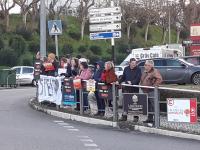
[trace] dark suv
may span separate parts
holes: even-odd
[[[164,83],[175,84],[181,84],[192,83],[198,85],[200,84],[200,66],[196,66],[192,64],[187,62],[183,59],[177,58],[155,58],[151,60],[155,61],[154,62],[155,68],[157,68],[160,72],[163,78]],[[144,65],[146,60],[145,59],[143,60],[139,60],[138,62],[138,66],[141,67],[142,70],[144,70]]]

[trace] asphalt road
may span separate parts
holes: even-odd
[[[33,88],[23,87],[19,89],[12,89],[0,90],[0,150],[160,150],[200,150],[200,141],[182,139],[156,135],[150,134],[146,134],[137,132],[119,131],[121,130],[106,127],[90,125],[85,124],[66,120],[59,119],[34,110],[28,106],[28,100],[35,95],[35,89]]]

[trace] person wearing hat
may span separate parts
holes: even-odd
[[[159,71],[160,70],[155,69],[154,66],[154,61],[152,60],[146,60],[146,61],[144,65],[144,72],[142,74],[140,82],[140,85],[145,86],[159,86],[162,82],[162,77]],[[141,89],[143,93],[147,93],[149,98],[148,103],[149,112],[154,112],[154,103],[153,101],[154,99],[150,97],[154,97],[154,90],[152,89],[147,88],[143,88]],[[148,118],[144,123],[153,123],[154,121],[154,115],[149,113]]]

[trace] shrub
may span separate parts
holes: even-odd
[[[64,44],[62,49],[62,53],[65,55],[68,54],[72,54],[73,52],[73,47],[69,44]]]
[[[35,53],[40,50],[40,46],[39,42],[35,41],[31,41],[29,44],[29,51]]]
[[[0,49],[4,48],[4,42],[2,38],[0,38]]]
[[[34,59],[32,54],[30,52],[26,52],[25,54],[20,57],[20,64],[19,62],[20,65],[31,66],[33,65],[33,59]]]
[[[16,51],[17,55],[18,56],[19,56],[25,52],[27,48],[27,44],[22,36],[17,35],[13,37],[9,40],[9,45],[12,49]]]
[[[79,45],[78,51],[82,53],[86,52],[87,50],[87,46],[83,45],[81,45],[80,47]]]
[[[0,58],[0,64],[2,65],[9,66],[12,67],[10,66],[15,66],[17,63],[17,58],[18,58],[14,50],[10,48],[5,48],[1,50],[0,53],[1,53]]]
[[[21,35],[24,39],[29,40],[32,38],[32,32],[29,28],[28,30],[25,26],[17,26],[16,29],[16,34]]]
[[[92,54],[101,55],[102,54],[102,50],[101,47],[94,45],[92,45],[92,47],[91,45],[89,49],[92,50],[90,51],[94,53]]]
[[[79,33],[70,31],[69,34],[70,37],[75,40],[80,40],[81,36],[81,34]]]

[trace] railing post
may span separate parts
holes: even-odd
[[[116,95],[116,87],[114,82],[112,85],[112,91],[113,105],[113,122],[117,122],[118,118],[117,104]]]
[[[83,94],[82,89],[79,89],[79,93],[80,107],[80,115],[83,115]]]
[[[157,85],[154,89],[154,115],[155,123],[155,127],[158,128],[160,127],[160,115],[159,100],[158,92],[158,88]]]

